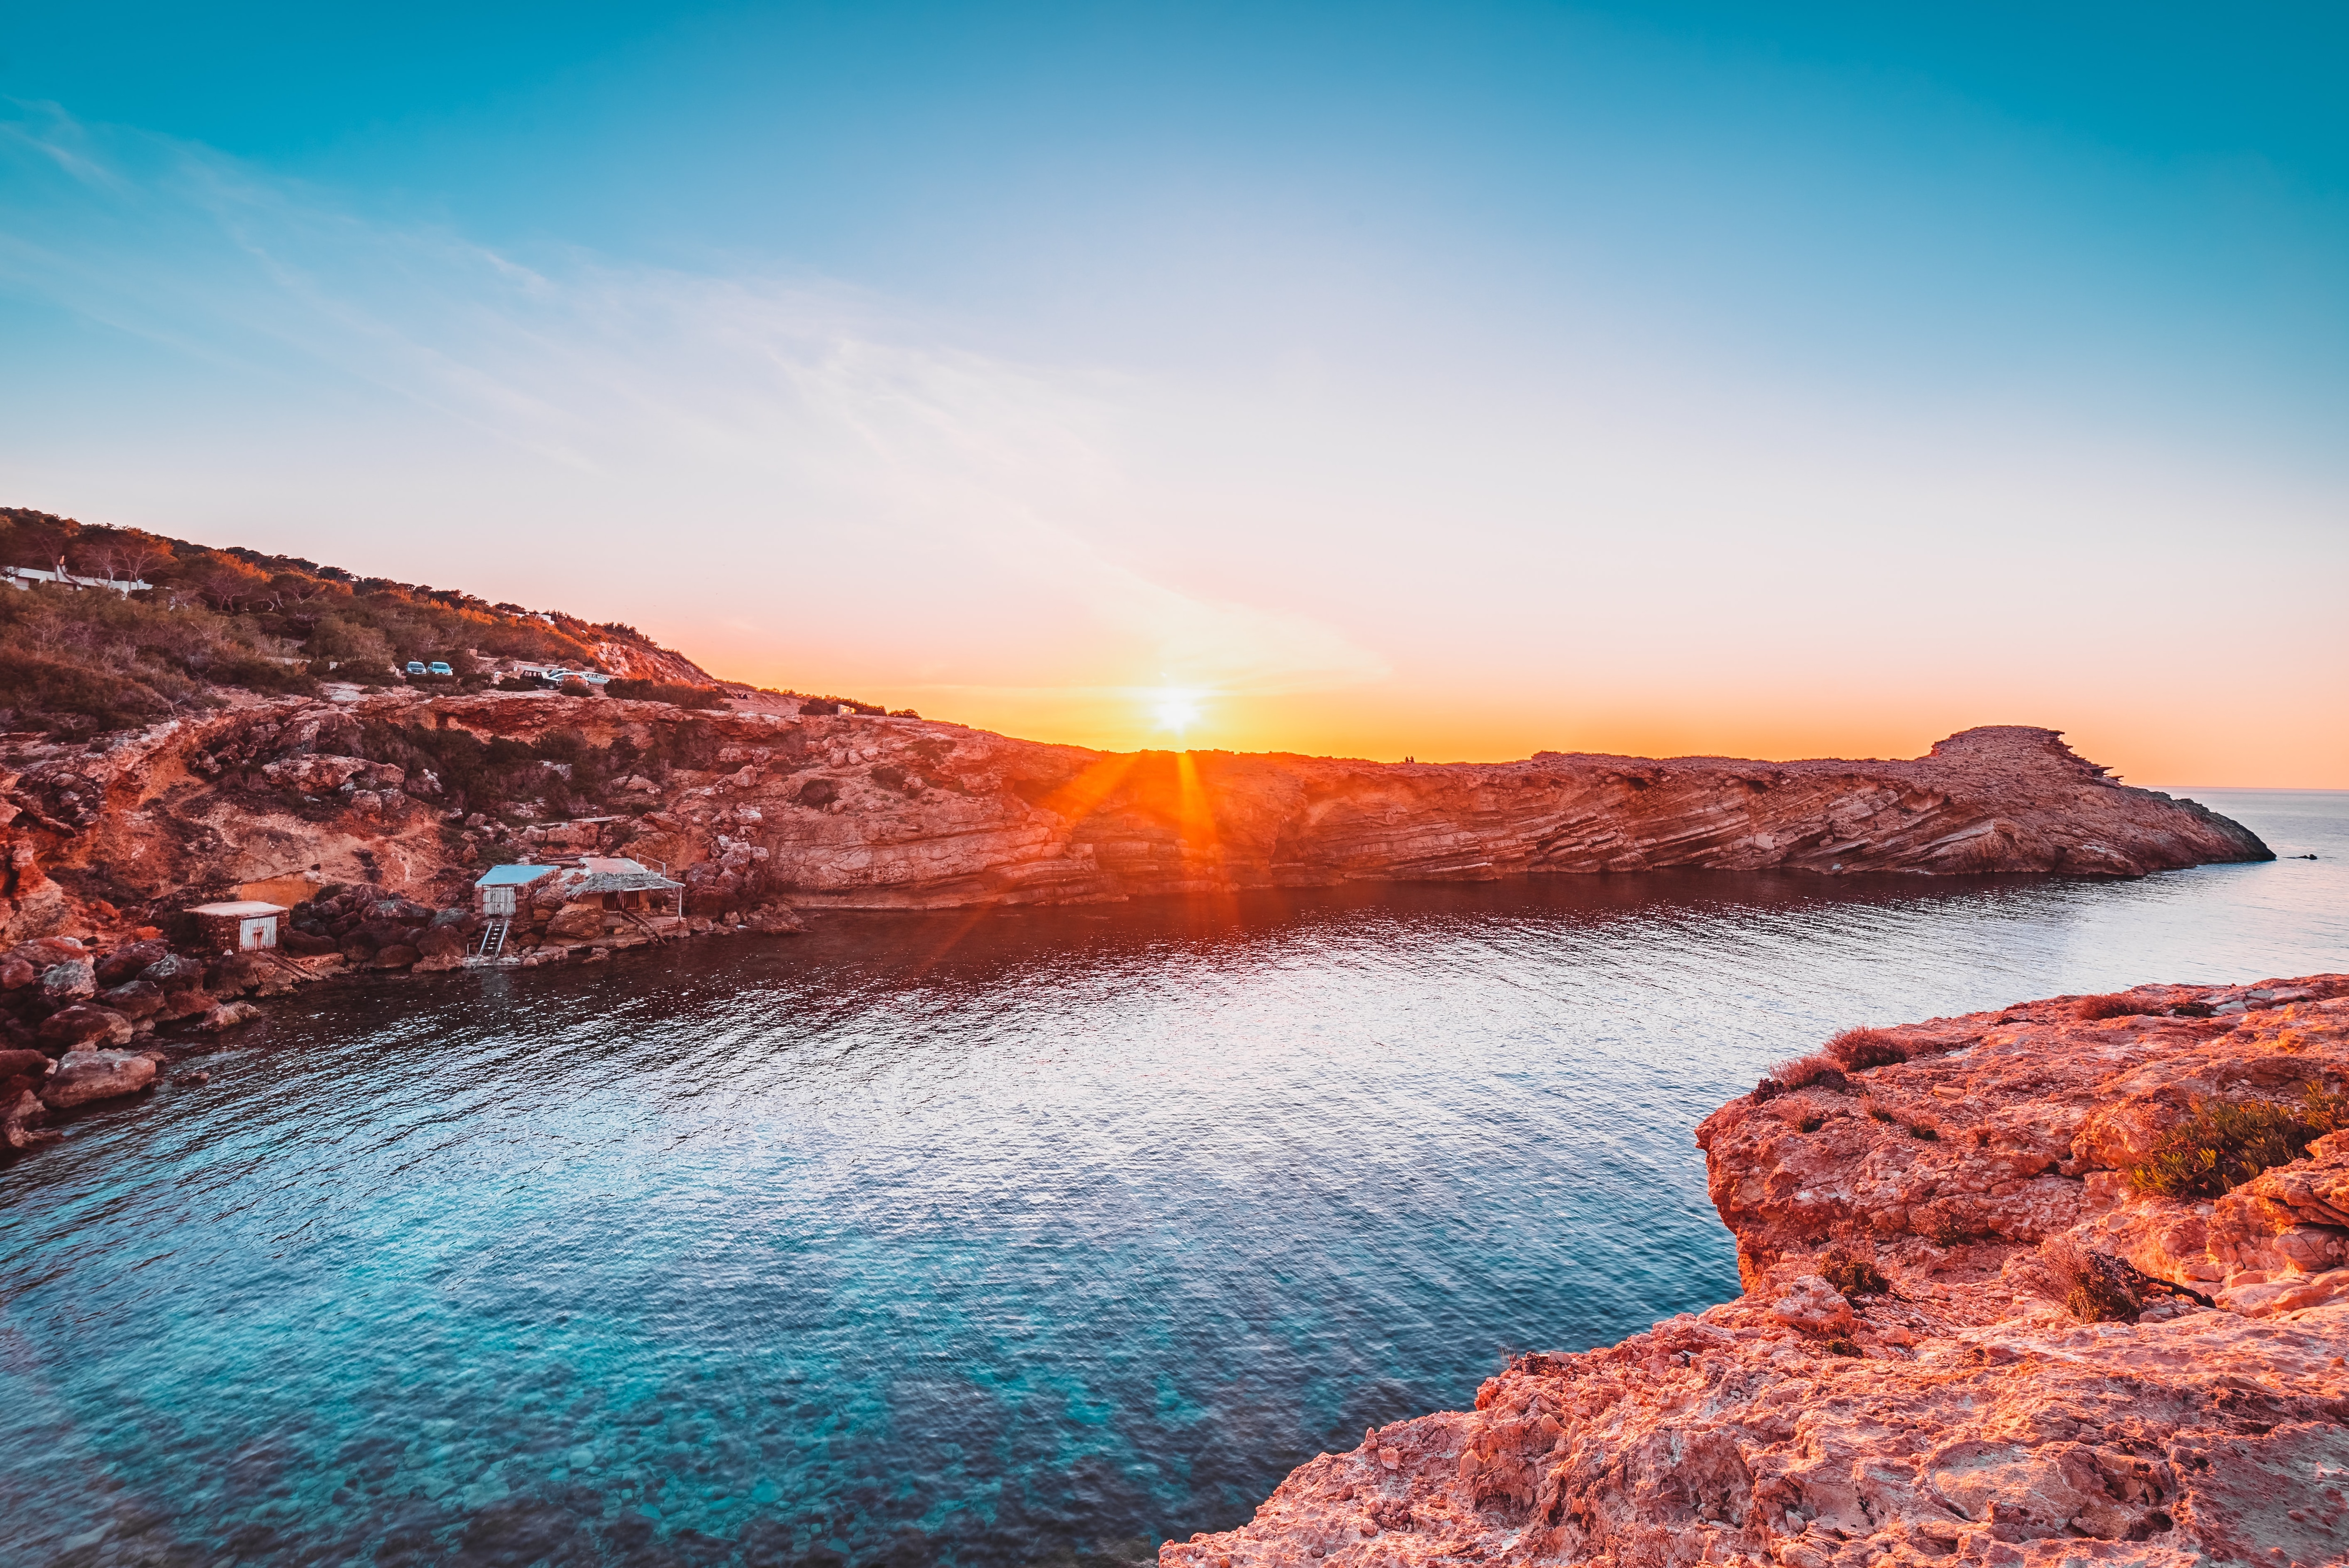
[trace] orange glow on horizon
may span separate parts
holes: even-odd
[[[1130,755],[1145,750],[1275,752],[1388,761],[1506,762],[1547,750],[1649,757],[1717,756],[1783,760],[1826,757],[1898,758],[1922,757],[1940,738],[1977,725],[2009,723],[2059,728],[2075,751],[2132,783],[2158,788],[2349,789],[2349,725],[2315,725],[2261,734],[2258,748],[2214,745],[2208,727],[2182,720],[2169,700],[2143,697],[2085,715],[2052,710],[2045,699],[1924,694],[1912,702],[1879,696],[1813,711],[1699,697],[1674,704],[1577,704],[1553,699],[1456,701],[1441,693],[1403,693],[1389,687],[1263,696],[1160,687],[999,688],[889,686],[843,679],[834,686],[943,719],[1030,740]],[[1081,816],[1119,784],[1123,769],[1091,772],[1070,790],[1083,795],[1050,807]],[[1185,721],[1178,733],[1169,721],[1178,703]]]

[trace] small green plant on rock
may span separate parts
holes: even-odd
[[[2082,1322],[2137,1322],[2144,1305],[2131,1286],[2130,1270],[2117,1260],[2080,1247],[2065,1239],[2047,1245],[2044,1254],[2063,1295],[2064,1308]]]
[[[2169,1130],[2129,1173],[2130,1184],[2140,1192],[2182,1199],[2216,1198],[2271,1169],[2302,1160],[2313,1140],[2349,1125],[2349,1093],[2332,1092],[2312,1082],[2298,1105],[2264,1099],[2195,1099],[2186,1119]]]
[[[1843,1295],[1850,1297],[1889,1294],[1889,1282],[1872,1262],[1846,1247],[1837,1245],[1823,1254],[1818,1261],[1818,1273]]]

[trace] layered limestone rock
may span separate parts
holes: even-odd
[[[2243,987],[2151,986],[2116,997],[2065,998],[1883,1031],[1909,1059],[1732,1103],[1700,1130],[1714,1200],[1738,1239],[1745,1295],[1596,1351],[1521,1357],[1480,1389],[1475,1409],[1399,1422],[1299,1468],[1243,1528],[1164,1546],[1163,1568],[1374,1563],[1834,1564],[2320,1564],[2344,1562],[2349,1522],[2349,1131],[2316,1139],[2305,1154],[2214,1199],[2179,1200],[2137,1191],[2126,1173],[2187,1119],[2198,1099],[2296,1104],[2349,1089],[2349,975]]]
[[[1962,732],[1915,760],[1768,762],[1546,753],[1515,763],[1430,765],[1212,752],[1112,754],[1023,741],[923,719],[680,709],[666,704],[518,692],[431,697],[404,690],[340,703],[285,698],[118,738],[99,753],[33,744],[0,761],[0,830],[9,868],[0,899],[0,939],[103,927],[97,903],[160,917],[161,902],[281,879],[378,884],[439,905],[455,902],[490,849],[551,856],[614,850],[668,866],[701,911],[771,906],[894,908],[1092,901],[1382,880],[1483,880],[1526,873],[1692,869],[2134,875],[2209,861],[2271,858],[2255,835],[2196,804],[2116,783],[2044,729],[1994,727]],[[537,798],[517,819],[455,810],[434,771],[358,755],[388,732],[421,728],[533,745],[566,731],[604,755],[672,758],[615,774],[593,799],[575,793],[567,763],[543,762]]]

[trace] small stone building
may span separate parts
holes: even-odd
[[[196,918],[201,944],[208,950],[224,954],[277,948],[279,944],[280,921],[288,912],[287,906],[258,901],[244,900],[210,903],[194,907],[189,913]]]
[[[492,867],[474,883],[477,912],[488,920],[514,919],[533,895],[529,891],[556,874],[560,868],[553,865],[511,864]]]

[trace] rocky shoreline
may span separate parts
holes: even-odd
[[[1523,874],[1692,870],[2128,876],[2211,862],[2272,859],[2255,834],[2194,802],[2119,784],[2044,729],[1997,726],[1961,732],[1911,760],[1651,758],[1554,753],[1502,764],[1415,764],[1216,752],[1108,753],[1033,743],[915,717],[817,712],[759,693],[713,709],[543,692],[457,695],[349,690],[334,699],[275,698],[78,747],[31,736],[0,741],[0,942],[154,923],[194,902],[274,886],[288,904],[326,884],[369,884],[436,909],[457,904],[481,867],[500,860],[618,852],[667,868],[688,885],[688,909],[705,917],[764,907],[926,908],[1091,901],[1376,881],[1488,880]]]
[[[1161,1568],[1464,1563],[1917,1565],[2339,1564],[2349,1539],[2349,975],[2238,986],[2157,985],[1845,1035],[1713,1114],[1698,1130],[1714,1202],[1738,1242],[1744,1295],[1599,1350],[1522,1356],[1480,1388],[1475,1408],[1394,1423],[1298,1469],[1243,1528],[1164,1545]]]
[[[798,934],[805,926],[786,911],[722,919],[644,921],[633,928],[586,935],[543,918],[500,957],[483,958],[469,951],[481,928],[481,917],[463,908],[432,911],[365,884],[326,891],[299,911],[316,931],[338,925],[359,936],[347,955],[329,938],[314,956],[277,950],[202,958],[172,949],[156,927],[140,928],[106,949],[73,937],[38,937],[0,952],[0,1147],[21,1153],[58,1140],[51,1114],[140,1094],[175,1060],[165,1044],[191,1046],[263,1018],[257,1000],[284,995],[304,985],[351,976],[382,984],[415,975],[469,968],[506,969],[605,962],[618,953],[691,937]],[[286,934],[296,942],[311,934],[296,926]]]
[[[801,932],[805,912],[1090,903],[1341,883],[1696,870],[2126,876],[2203,863],[2273,858],[2253,833],[2195,803],[2120,785],[2044,728],[1969,729],[1909,761],[1660,759],[1553,753],[1505,764],[1409,764],[1214,752],[1109,754],[738,688],[717,707],[540,690],[454,694],[342,687],[327,697],[244,698],[221,712],[73,744],[34,734],[0,737],[0,1049],[26,1054],[0,1079],[13,1146],[41,1142],[43,1112],[137,1090],[153,1078],[154,1053],[127,1048],[159,1027],[217,1033],[258,1016],[253,1001],[339,973],[422,974],[472,965],[591,962],[690,937]],[[473,882],[489,865],[626,855],[682,885],[685,916],[566,905],[552,881],[529,903],[494,958],[482,955]],[[222,958],[204,949],[189,909],[231,898],[290,906],[280,952]]]

